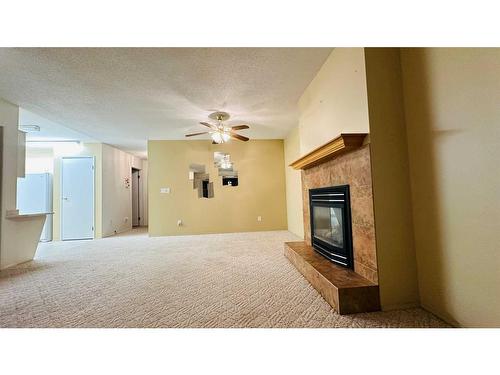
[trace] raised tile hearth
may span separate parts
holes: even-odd
[[[284,246],[284,254],[297,269],[335,310],[340,314],[346,314],[380,311],[379,289],[378,285],[366,279],[349,269],[333,264],[325,258],[317,253],[312,247],[303,242],[286,242]]]

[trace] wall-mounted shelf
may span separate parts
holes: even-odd
[[[329,142],[317,148],[290,164],[294,169],[307,169],[331,159],[348,151],[356,149],[362,146],[367,133],[343,133]]]

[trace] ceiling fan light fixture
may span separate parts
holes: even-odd
[[[213,132],[211,135],[212,140],[216,143],[219,144],[223,143],[224,141],[222,136],[220,132]]]
[[[218,144],[226,143],[227,142],[231,139],[230,135],[226,132],[222,131],[216,131],[211,133],[211,137],[214,142]]]
[[[222,122],[230,118],[228,113],[222,112],[215,112],[211,114],[210,113],[209,118],[216,120],[218,124],[213,124],[201,121],[200,124],[210,129],[209,131],[187,134],[184,136],[189,137],[206,134],[210,134],[210,136],[214,143],[220,144],[230,142],[232,138],[242,141],[248,141],[249,138],[241,135],[236,132],[238,130],[250,129],[248,125],[225,126]]]

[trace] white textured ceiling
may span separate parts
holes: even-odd
[[[23,108],[20,108],[19,113],[19,125],[23,126],[36,125],[40,127],[40,131],[27,131],[27,141],[53,141],[76,140],[84,142],[98,142],[98,140],[80,133],[79,132],[47,119]]]
[[[228,111],[232,116],[228,124],[247,123],[252,128],[240,132],[252,138],[283,138],[297,122],[297,101],[330,53],[331,48],[25,48],[0,48],[0,96],[28,110],[93,138],[129,151],[143,153],[148,139],[183,139],[186,132],[206,131],[198,122],[207,120],[208,114],[216,110]]]

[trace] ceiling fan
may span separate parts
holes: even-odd
[[[211,129],[210,131],[188,134],[187,133],[186,137],[190,137],[205,134],[210,134],[212,139],[213,143],[220,144],[228,142],[231,138],[243,141],[248,141],[249,138],[236,133],[237,130],[249,129],[249,125],[245,125],[229,126],[231,127],[224,126],[223,121],[227,121],[231,115],[225,112],[215,112],[211,114],[210,113],[209,118],[218,121],[216,125],[205,122],[200,122],[200,124],[207,127]]]

